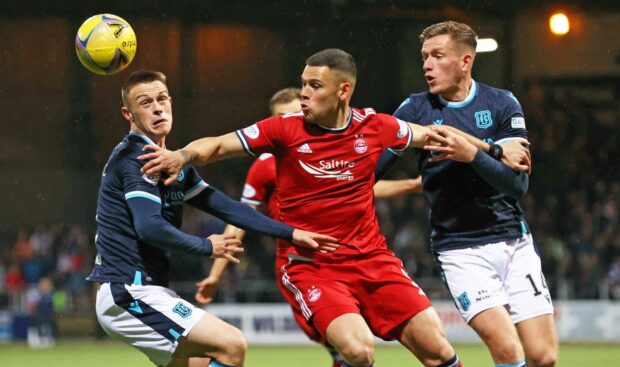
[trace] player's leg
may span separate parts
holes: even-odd
[[[524,365],[524,352],[519,340],[519,337],[510,317],[504,306],[497,306],[482,311],[476,315],[470,320],[469,325],[476,331],[487,347],[495,364],[509,365],[519,367]]]
[[[374,336],[365,321],[361,315],[353,313],[348,313],[339,316],[331,321],[327,327],[326,332],[327,341],[338,351],[348,366],[363,367],[371,366],[374,361]]]
[[[539,367],[554,366],[557,360],[558,344],[552,304],[549,291],[546,285],[541,268],[541,262],[530,234],[526,234],[520,239],[511,241],[515,253],[510,264],[506,282],[509,300],[509,310],[512,320],[515,324],[525,353],[525,357],[528,367]]]
[[[517,330],[525,352],[527,365],[529,367],[548,367],[555,366],[558,354],[558,342],[554,319],[553,315],[543,315],[534,318],[522,321],[516,324]]]
[[[513,366],[520,366],[524,364],[524,353],[517,333],[509,314],[504,306],[508,303],[508,296],[504,287],[507,265],[511,258],[508,244],[501,242],[470,248],[443,251],[435,254],[435,259],[443,279],[454,301],[464,320],[475,330],[487,347],[495,364],[503,364]]]
[[[326,348],[332,359],[332,367],[340,367],[342,360],[342,358],[336,349],[329,345],[313,327],[304,316],[299,304],[294,297],[297,295],[285,286],[287,282],[286,278],[283,279],[283,269],[289,262],[288,258],[284,256],[277,256],[275,263],[275,273],[277,286],[285,300],[290,304],[293,315],[296,322],[301,329],[308,337],[310,339],[322,345]]]
[[[181,364],[189,358],[193,365],[199,365],[204,362],[197,360],[193,360],[189,357],[209,357],[215,360],[217,363],[229,366],[242,366],[247,348],[247,344],[241,331],[235,327],[223,321],[212,315],[207,313],[196,324],[190,331],[186,338],[180,341],[178,346],[173,356],[173,359],[180,359],[169,366],[189,366],[190,364]]]
[[[454,350],[447,339],[439,318],[433,307],[429,307],[412,317],[402,328],[402,332],[399,341],[413,353],[425,366],[429,366],[456,367],[461,366],[460,362]]]

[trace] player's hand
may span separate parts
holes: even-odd
[[[220,279],[214,276],[210,276],[205,278],[201,281],[196,283],[197,290],[195,296],[196,301],[202,304],[207,304],[213,301],[213,296],[219,284]]]
[[[518,139],[512,140],[502,145],[503,153],[501,160],[507,166],[516,171],[527,172],[528,175],[531,174],[532,166],[531,156],[529,148],[530,144],[528,140],[519,137]]]
[[[473,161],[478,150],[474,145],[468,142],[466,138],[440,125],[429,126],[426,139],[426,143],[422,149],[436,153],[427,159],[430,162],[438,162],[448,159],[460,162],[469,163]]]
[[[294,229],[293,234],[292,242],[296,245],[301,247],[313,249],[323,253],[331,252],[337,249],[339,246],[336,239],[330,236],[328,236],[298,229]]]
[[[212,244],[213,250],[211,258],[225,258],[233,263],[237,264],[241,261],[233,256],[243,253],[244,251],[243,247],[241,247],[241,241],[233,235],[214,234],[208,237]]]
[[[171,185],[177,178],[179,173],[185,164],[189,162],[187,155],[181,150],[171,151],[155,145],[148,145],[143,148],[146,151],[150,151],[138,157],[138,159],[147,161],[141,170],[147,175],[152,175],[159,172],[164,172],[168,174],[168,176],[164,182],[165,185]]]

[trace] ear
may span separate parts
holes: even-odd
[[[465,72],[470,72],[472,69],[474,60],[474,56],[472,54],[468,54],[468,53],[462,56],[462,71]]]
[[[133,116],[132,114],[126,106],[122,106],[121,109],[121,113],[125,119],[132,123],[133,120]]]
[[[338,95],[339,99],[343,101],[350,99],[352,95],[353,91],[353,84],[347,81],[343,81],[345,82],[340,83]]]

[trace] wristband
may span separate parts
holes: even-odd
[[[497,160],[501,160],[503,154],[503,150],[502,146],[497,144],[492,143],[488,143],[490,144],[490,148],[488,152],[486,153],[488,154],[493,158]]]

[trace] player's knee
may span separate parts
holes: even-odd
[[[241,331],[239,331],[238,334],[230,344],[229,350],[230,348],[229,356],[234,361],[233,365],[238,366],[243,365],[248,346],[247,347],[247,342]]]
[[[557,350],[552,348],[547,349],[542,349],[535,352],[527,356],[528,363],[527,365],[531,367],[554,367],[557,362]]]
[[[342,356],[349,365],[362,367],[369,366],[374,362],[374,342],[371,340],[364,341],[356,340],[352,341],[341,347],[339,351]]]
[[[505,340],[504,342],[495,344],[492,352],[494,359],[511,363],[515,361],[521,360],[523,357],[523,353],[522,349],[520,345],[517,341],[509,340]]]

